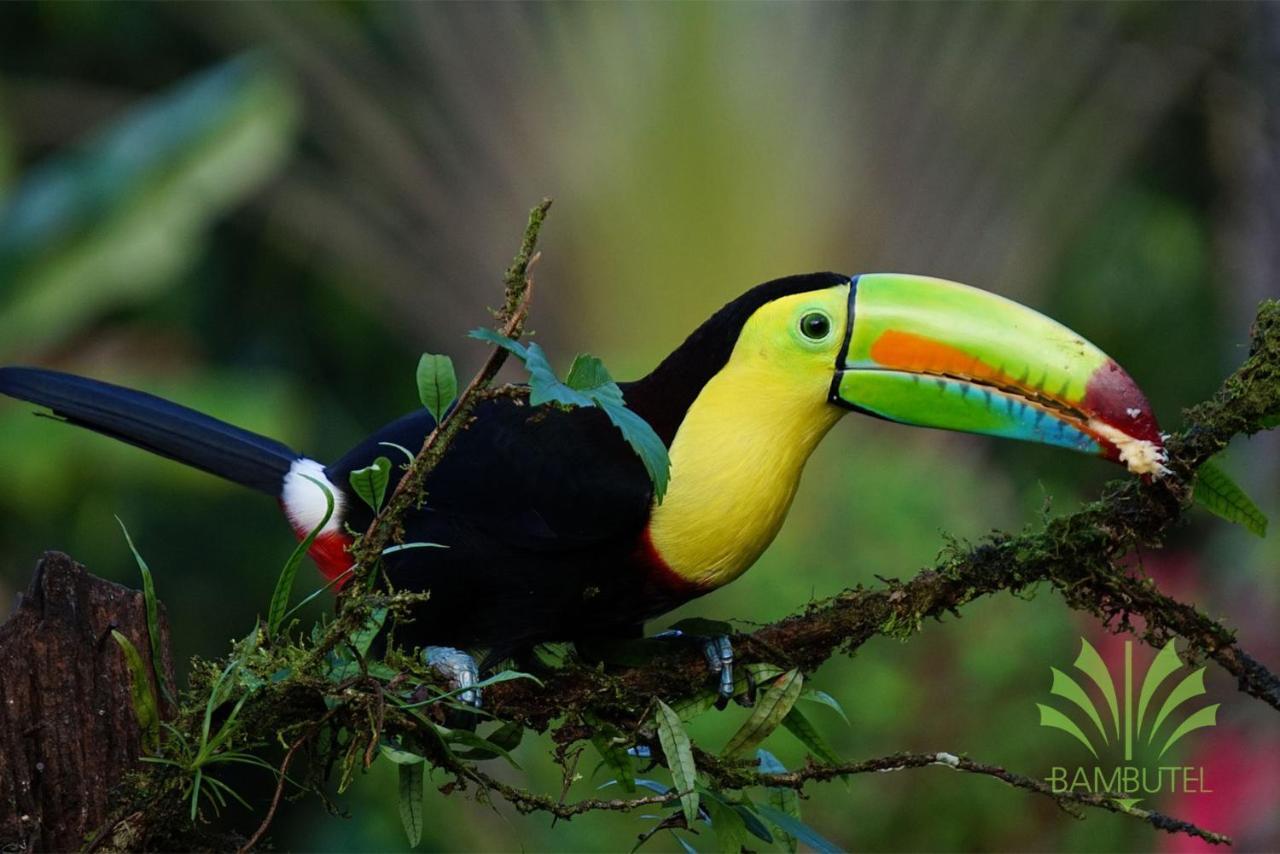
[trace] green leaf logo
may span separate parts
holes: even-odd
[[[1057,668],[1050,667],[1052,678],[1050,693],[1065,700],[1085,717],[1091,726],[1083,727],[1073,718],[1054,706],[1037,703],[1040,725],[1065,732],[1082,744],[1097,758],[1102,748],[1112,743],[1112,736],[1123,746],[1125,762],[1133,761],[1134,742],[1144,739],[1148,745],[1159,745],[1158,761],[1187,733],[1216,724],[1217,704],[1206,706],[1191,713],[1176,726],[1165,727],[1172,713],[1187,701],[1205,694],[1203,667],[1187,675],[1168,692],[1153,718],[1149,719],[1156,693],[1182,665],[1172,640],[1159,652],[1142,678],[1136,709],[1133,702],[1134,686],[1132,641],[1125,641],[1124,671],[1119,680],[1115,679],[1094,647],[1082,637],[1080,651],[1073,665],[1095,686],[1103,701],[1099,704],[1078,681]],[[1122,700],[1117,694],[1117,681],[1123,692]]]

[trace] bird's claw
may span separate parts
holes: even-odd
[[[734,693],[734,675],[733,671],[734,657],[730,640],[726,635],[702,639],[702,649],[709,668],[713,675],[718,675],[716,708],[720,710],[726,708]]]
[[[423,652],[423,657],[427,665],[433,669],[445,679],[451,690],[458,691],[457,698],[459,702],[477,709],[482,705],[481,688],[474,687],[479,680],[479,669],[474,657],[456,648],[437,646],[427,646]]]
[[[744,695],[735,698],[734,689],[735,685],[734,656],[732,644],[729,637],[724,635],[709,637],[694,635],[685,635],[680,629],[671,629],[654,636],[658,638],[679,638],[686,637],[699,643],[708,667],[712,674],[717,677],[717,697],[715,705],[718,710],[724,710],[731,699],[736,699],[741,705],[749,707],[754,705],[756,692],[756,683],[750,671],[746,672],[747,689]]]

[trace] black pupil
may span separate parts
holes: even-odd
[[[825,315],[818,313],[811,313],[804,316],[801,321],[801,327],[803,334],[812,339],[818,340],[826,337],[830,329],[830,321]]]

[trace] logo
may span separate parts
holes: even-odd
[[[1133,641],[1125,641],[1123,671],[1115,680],[1097,650],[1082,637],[1080,652],[1072,666],[1082,674],[1085,685],[1053,666],[1050,693],[1066,701],[1070,716],[1055,706],[1038,703],[1040,725],[1067,733],[1087,749],[1097,763],[1071,768],[1055,766],[1045,780],[1055,793],[1089,793],[1111,795],[1126,811],[1149,795],[1174,792],[1206,793],[1203,767],[1161,765],[1171,748],[1191,732],[1215,725],[1219,704],[1206,705],[1189,712],[1186,703],[1205,694],[1203,666],[1178,680],[1170,678],[1183,666],[1171,641],[1155,656],[1138,687],[1135,707]]]

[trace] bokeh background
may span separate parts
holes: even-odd
[[[1139,378],[1168,429],[1243,356],[1247,323],[1259,298],[1280,295],[1280,7],[1272,4],[968,4],[760,5],[40,4],[0,7],[0,362],[47,364],[164,394],[328,459],[415,403],[413,368],[420,351],[449,352],[465,373],[484,355],[463,333],[485,321],[529,207],[545,194],[557,200],[545,231],[532,326],[560,365],[590,350],[624,378],[644,372],[715,308],[747,287],[778,275],[819,269],[919,271],[976,284],[1040,308],[1091,338]],[[264,607],[292,539],[269,501],[109,441],[31,417],[29,406],[0,401],[0,601],[11,604],[44,548],[63,548],[103,575],[133,584],[137,574],[112,516],[124,519],[156,572],[180,659],[220,655]],[[1065,452],[902,428],[849,417],[815,455],[785,530],[751,574],[677,614],[768,621],[851,584],[914,573],[952,538],[1025,527],[1078,506],[1118,470]],[[821,669],[815,683],[841,700],[853,724],[811,710],[826,737],[849,759],[913,748],[962,752],[1034,775],[1085,759],[1072,739],[1036,725],[1052,666],[1068,667],[1083,635],[1102,647],[1108,634],[1043,589],[1028,600],[1004,596],[977,603],[905,644],[881,638]],[[805,819],[839,845],[858,850],[1187,850],[1196,846],[1106,813],[1078,822],[1044,801],[981,779],[930,768],[812,788]],[[1280,849],[1280,732],[1274,715],[1211,668],[1208,683],[1220,725],[1183,740],[1179,761],[1204,765],[1213,792],[1154,804],[1238,837],[1240,851]],[[1280,539],[1262,539],[1202,513],[1143,565],[1167,587],[1237,627],[1244,646],[1274,668],[1280,663]],[[641,816],[585,816],[566,825],[429,792],[426,849],[626,851],[648,824]],[[289,807],[274,827],[282,849],[339,851],[402,849],[393,775],[378,766],[338,801],[347,818],[308,802]],[[1233,445],[1224,464],[1273,518],[1280,516],[1280,457],[1275,436]],[[518,753],[530,785],[558,792],[547,742],[528,738]],[[736,726],[742,711],[701,719],[693,733],[714,748]],[[787,764],[802,760],[803,750],[782,732],[768,744]],[[570,796],[590,796],[600,775],[577,782]],[[259,798],[267,780],[242,781]],[[677,849],[668,835],[648,847]]]

